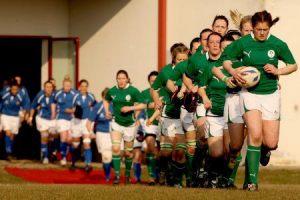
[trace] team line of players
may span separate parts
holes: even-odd
[[[150,88],[141,92],[131,85],[128,73],[124,70],[119,70],[116,75],[117,85],[102,92],[103,101],[97,103],[93,95],[88,92],[88,81],[82,80],[79,84],[79,91],[72,90],[70,79],[65,79],[61,90],[54,92],[51,81],[46,82],[43,89],[30,104],[25,89],[20,87],[14,80],[2,93],[1,108],[2,106],[1,124],[5,133],[6,153],[11,153],[14,134],[17,134],[20,122],[19,109],[30,110],[27,121],[30,125],[37,109],[36,123],[41,135],[41,149],[44,161],[47,162],[47,145],[49,133],[60,132],[60,151],[62,155],[61,165],[66,165],[67,149],[74,155],[78,148],[82,137],[87,172],[92,161],[91,140],[95,138],[99,152],[102,156],[103,167],[108,181],[110,177],[110,170],[112,165],[115,173],[114,184],[120,184],[121,155],[125,156],[125,171],[126,183],[129,183],[133,159],[133,151],[144,146],[150,185],[154,185],[157,178],[159,183],[179,187],[183,185],[182,176],[186,177],[186,187],[218,187],[222,188],[233,187],[238,166],[241,159],[241,151],[245,138],[245,127],[247,127],[247,149],[244,188],[252,191],[258,189],[258,181],[259,163],[266,165],[270,157],[270,151],[277,148],[279,133],[280,103],[280,92],[278,86],[278,76],[289,74],[297,70],[297,65],[286,43],[269,33],[271,27],[277,22],[278,18],[273,19],[270,13],[263,11],[241,20],[240,33],[236,31],[228,32],[228,19],[223,16],[216,16],[210,29],[204,29],[200,34],[200,38],[192,41],[190,50],[180,42],[171,47],[172,62],[161,69],[161,73],[151,72],[148,77]],[[254,66],[261,72],[260,82],[255,87],[246,89],[239,87],[239,83],[245,82],[239,70],[245,66]],[[134,166],[135,176],[140,179],[140,163],[135,161]],[[138,127],[142,127],[143,137],[137,137]],[[279,59],[287,65],[283,68],[278,68]],[[144,109],[146,114],[145,120],[138,117]]]

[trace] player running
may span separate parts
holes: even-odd
[[[278,76],[291,74],[297,70],[297,65],[286,43],[270,34],[270,29],[280,18],[272,19],[271,14],[266,11],[254,13],[251,20],[254,32],[234,42],[225,50],[226,58],[223,64],[225,69],[239,82],[245,82],[241,74],[232,67],[233,61],[243,59],[243,65],[256,67],[261,72],[260,81],[255,87],[242,90],[240,94],[240,102],[243,115],[248,131],[248,146],[246,160],[248,167],[247,171],[248,185],[248,190],[253,191],[258,189],[258,176],[260,159],[262,159],[262,164],[267,165],[270,155],[270,151],[277,148],[279,136],[280,100],[280,94],[278,90]],[[282,60],[288,66],[278,69],[278,60]]]
[[[32,126],[33,119],[35,112],[36,111],[37,111],[36,120],[36,127],[39,132],[40,132],[41,138],[41,155],[42,163],[45,164],[49,164],[48,143],[49,135],[54,133],[53,131],[55,128],[55,114],[56,116],[55,110],[54,99],[53,86],[51,82],[47,80],[44,84],[44,89],[39,92],[34,99],[31,105],[31,109],[29,119],[28,117],[27,123]]]
[[[106,119],[106,115],[103,102],[107,93],[109,89],[105,88],[101,93],[102,101],[101,101],[94,106],[91,111],[86,125],[87,127],[88,133],[92,133],[94,129],[96,133],[96,142],[98,151],[101,155],[105,177],[106,182],[109,182],[111,178],[110,173],[112,165],[111,163],[112,159],[112,145],[110,133],[111,129],[111,119]],[[110,104],[109,109],[111,113],[113,112],[112,108],[112,104]],[[92,126],[94,125],[95,127]]]
[[[125,163],[126,170],[125,174],[126,180],[126,184],[130,183],[130,175],[132,163],[132,159],[133,143],[136,133],[137,129],[136,118],[138,116],[138,112],[135,112],[133,107],[136,102],[137,104],[140,93],[137,89],[130,84],[130,80],[128,74],[125,70],[119,70],[116,75],[117,85],[111,88],[106,95],[104,103],[104,107],[107,119],[111,119],[113,114],[112,128],[111,137],[112,140],[113,166],[115,174],[114,184],[120,184],[120,177],[121,155],[120,148],[122,140],[124,141],[124,145]],[[113,102],[113,113],[110,112],[109,107],[109,102]]]
[[[71,122],[71,126],[72,146],[71,150],[72,152],[72,168],[75,168],[75,163],[78,156],[81,152],[79,148],[80,144],[80,139],[82,136],[83,142],[84,154],[85,170],[88,174],[92,169],[91,165],[92,159],[91,141],[94,136],[93,132],[88,131],[86,126],[88,118],[92,109],[96,102],[94,95],[88,92],[88,88],[89,84],[87,80],[83,79],[79,83],[79,92],[74,97],[73,101],[73,105],[75,108],[74,117]]]
[[[67,154],[68,143],[71,143],[72,139],[71,134],[71,120],[73,119],[73,115],[75,110],[73,105],[73,100],[76,94],[76,91],[72,89],[72,83],[69,77],[65,77],[63,81],[63,88],[56,93],[55,96],[54,100],[55,100],[57,116],[56,115],[57,120],[56,124],[57,128],[58,133],[59,131],[60,137],[60,150],[62,158],[60,162],[62,166],[66,166],[67,162],[66,158]]]
[[[188,50],[184,45],[179,43],[174,45],[171,49],[172,59],[172,63],[165,66],[159,74],[156,79],[151,88],[152,97],[155,103],[157,109],[161,109],[161,116],[160,120],[162,131],[160,141],[161,148],[160,151],[160,171],[161,169],[160,178],[160,183],[165,185],[165,181],[167,177],[167,185],[174,185],[178,187],[182,187],[182,177],[185,170],[185,151],[186,149],[184,133],[180,119],[180,113],[181,103],[176,100],[174,102],[172,99],[172,94],[166,87],[167,82],[169,78],[173,76],[174,72],[175,65],[187,59],[188,55],[187,56]],[[172,176],[171,178],[170,170],[172,170]],[[172,168],[168,169],[170,165]]]
[[[20,112],[29,112],[30,108],[30,101],[28,95],[24,94],[21,90],[20,86],[14,78],[10,83],[8,89],[4,90],[2,94],[0,95],[2,96],[1,101],[1,109],[2,107],[1,116],[1,122],[3,130],[5,133],[5,149],[7,156],[7,160],[12,160],[13,146],[15,136],[18,134],[21,123],[19,115]]]

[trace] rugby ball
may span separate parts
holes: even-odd
[[[252,67],[246,67],[242,69],[241,70],[240,72],[243,78],[246,82],[247,83],[241,84],[241,87],[248,88],[252,87],[258,84],[258,83],[260,79],[260,72],[256,69],[258,68]]]

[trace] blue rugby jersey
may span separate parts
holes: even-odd
[[[78,92],[72,89],[70,92],[65,92],[61,89],[60,91],[59,89],[55,95],[54,100],[57,106],[56,107],[57,115],[57,119],[62,119],[69,120],[69,121],[73,118],[73,114],[67,113],[65,111],[66,109],[70,109],[74,108],[73,100],[75,96],[77,93]]]
[[[105,114],[104,106],[103,105],[103,101],[101,101],[95,105],[90,113],[89,120],[93,122],[95,122],[96,130],[96,132],[100,132],[109,133],[110,131],[110,126],[111,120],[106,119]],[[111,112],[113,111],[113,107],[111,103],[109,108]]]
[[[89,93],[85,96],[80,93],[77,93],[74,97],[73,101],[74,107],[76,106],[80,106],[82,109],[83,110],[82,119],[88,119],[90,115],[90,111],[91,112],[93,107],[96,103],[96,102],[95,98],[93,94]]]
[[[48,97],[46,96],[44,90],[41,90],[36,96],[33,101],[31,105],[31,109],[35,109],[35,110],[39,107],[41,108],[38,111],[38,115],[42,118],[47,119],[51,119],[51,106],[54,102],[54,94]]]
[[[20,90],[16,96],[15,96],[11,94],[9,90],[5,91],[3,91],[1,99],[1,108],[2,106],[1,113],[3,114],[11,116],[19,116],[19,112],[20,110],[24,110],[28,111],[30,108],[30,100],[28,96],[24,93],[21,91]]]

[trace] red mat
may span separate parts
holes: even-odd
[[[5,170],[9,173],[13,175],[21,178],[27,181],[32,182],[48,184],[112,184],[112,180],[108,183],[105,182],[104,174],[103,170],[93,170],[91,173],[87,174],[82,170],[78,169],[74,170],[76,171],[71,171],[67,169],[28,169],[13,167],[5,167]],[[121,182],[124,182],[124,177],[121,177]],[[113,175],[113,173],[111,177],[115,177]]]

